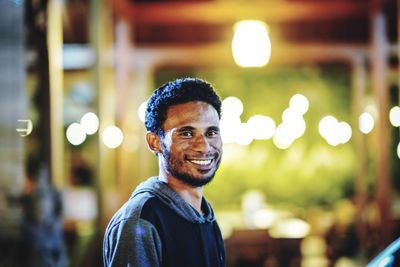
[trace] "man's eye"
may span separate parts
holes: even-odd
[[[190,131],[183,131],[183,133],[182,131],[180,135],[184,137],[192,137],[193,135],[194,134]]]
[[[211,130],[207,132],[207,136],[210,137],[215,137],[219,135],[219,131],[215,130]]]

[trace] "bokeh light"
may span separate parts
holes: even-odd
[[[282,220],[278,223],[276,223],[272,228],[271,226],[270,232],[271,236],[275,238],[303,238],[307,236],[310,232],[311,228],[309,224],[306,222],[300,219],[294,218],[289,218],[287,219]]]
[[[109,148],[115,148],[121,145],[123,138],[124,137],[122,132],[118,127],[114,126],[108,126],[103,132],[102,137],[103,143]]]
[[[262,115],[255,115],[251,117],[250,117],[247,123],[248,123],[249,130],[252,134],[254,139],[260,139],[258,140],[266,139],[270,139],[274,135],[276,127],[275,123],[272,118]]]
[[[305,133],[306,127],[306,123],[303,116],[307,111],[309,107],[309,103],[307,98],[303,95],[299,94],[294,94],[291,98],[289,102],[289,106],[283,111],[282,116],[282,123],[276,128],[275,134],[273,138],[273,142],[277,147],[281,149],[285,149],[289,148],[292,143],[297,139],[301,137]]]
[[[289,107],[294,110],[298,112],[299,114],[303,115],[307,112],[309,107],[309,103],[308,98],[301,94],[296,94],[292,96],[289,102]]]
[[[256,211],[253,216],[254,224],[255,227],[261,229],[267,229],[273,225],[277,219],[277,216],[275,211],[271,209],[263,208],[261,209]]]
[[[400,160],[400,141],[397,146],[397,155]]]
[[[290,107],[286,108],[282,115],[282,119],[283,123],[287,127],[289,132],[293,135],[294,139],[300,138],[304,133],[306,129],[306,125],[305,121],[302,116],[302,114],[298,112],[299,111],[294,109]]]
[[[295,139],[295,138],[291,131],[290,132],[290,128],[287,124],[281,123],[276,129],[275,134],[273,138],[273,142],[277,148],[278,147],[280,149],[288,149]]]
[[[232,52],[234,60],[239,66],[244,67],[261,67],[265,66],[269,62],[271,54],[271,44],[267,29],[267,26],[264,22],[255,20],[245,20],[237,23],[234,26],[235,33],[232,42]]]
[[[236,142],[242,145],[247,144],[252,141],[252,137],[249,135],[248,130],[244,124],[243,126],[240,117],[243,111],[243,105],[242,101],[238,98],[233,96],[229,96],[222,101],[222,115],[220,123],[221,135],[223,143],[232,143]],[[248,139],[251,138],[251,140]]]
[[[297,110],[294,109],[290,107],[287,107],[282,114],[282,121],[285,122],[289,123],[298,119],[298,118],[302,118],[302,114],[298,113]]]
[[[330,116],[327,116],[322,119],[321,120],[318,128],[321,135],[321,136],[325,138],[331,134],[329,133],[334,131],[334,129],[335,125],[339,122],[337,120],[335,117],[328,115]]]
[[[77,146],[83,143],[86,139],[86,134],[81,125],[80,124],[75,122],[68,126],[67,130],[66,131],[66,135],[67,139],[72,145]]]
[[[369,113],[367,112],[365,112],[360,115],[358,120],[359,126],[360,131],[365,134],[366,134],[370,133],[373,129],[375,124],[373,116]]]
[[[338,124],[339,128],[339,132],[340,136],[339,141],[341,144],[347,143],[351,138],[352,134],[352,130],[350,126],[347,122],[341,122]]]
[[[340,122],[334,117],[329,115],[329,116],[324,117],[320,122],[318,127],[320,134],[327,142],[329,144],[332,146],[336,146],[340,144],[344,144],[348,142],[351,138],[352,134],[352,130],[350,126],[347,122]]]
[[[235,142],[237,129],[240,127],[241,123],[240,117],[232,117],[226,116],[221,118],[220,122],[220,126],[221,136],[223,143],[231,143]]]
[[[366,102],[368,103],[365,106],[364,111],[372,115],[375,121],[378,117],[378,110],[376,105],[373,100],[374,99],[367,98]]]
[[[238,98],[233,96],[229,96],[222,101],[222,108],[221,106],[222,112],[222,116],[225,117],[240,117],[243,111],[243,105],[242,101]]]
[[[92,112],[88,112],[82,116],[80,123],[83,130],[87,135],[91,135],[97,132],[97,131],[99,127],[99,119],[96,114]]]
[[[243,146],[248,145],[253,141],[253,137],[251,132],[249,128],[247,123],[241,123],[237,128],[235,134],[236,132],[235,141],[236,143]]]
[[[391,124],[395,127],[399,127],[400,125],[400,107],[398,106],[394,106],[396,107],[392,107],[389,113],[389,117]]]

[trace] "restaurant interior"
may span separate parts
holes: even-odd
[[[197,77],[211,82],[222,100],[221,132],[224,149],[222,162],[212,182],[205,187],[204,194],[213,207],[224,238],[228,267],[363,267],[388,245],[400,236],[400,33],[400,1],[392,0],[1,0],[0,5],[0,238],[0,267],[29,266],[103,266],[102,245],[105,228],[113,214],[129,197],[137,185],[158,172],[157,160],[147,147],[143,119],[147,100],[153,90],[170,80],[183,77]],[[50,254],[40,247],[52,248]]]

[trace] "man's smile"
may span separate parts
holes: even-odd
[[[194,165],[198,168],[202,169],[209,168],[207,169],[211,168],[211,166],[215,161],[217,156],[213,156],[213,157],[202,158],[198,158],[186,157],[186,160],[190,162],[190,163]]]
[[[190,162],[194,164],[203,166],[208,165],[212,162],[212,159],[189,159]]]

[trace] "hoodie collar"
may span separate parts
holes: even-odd
[[[201,214],[182,198],[165,183],[158,180],[158,177],[152,177],[138,185],[131,197],[132,198],[139,194],[147,192],[155,196],[165,203],[169,207],[172,209],[179,215],[185,219],[192,222],[198,223],[213,222],[215,218],[213,210],[211,206],[203,196],[201,207],[204,213],[204,215]]]

